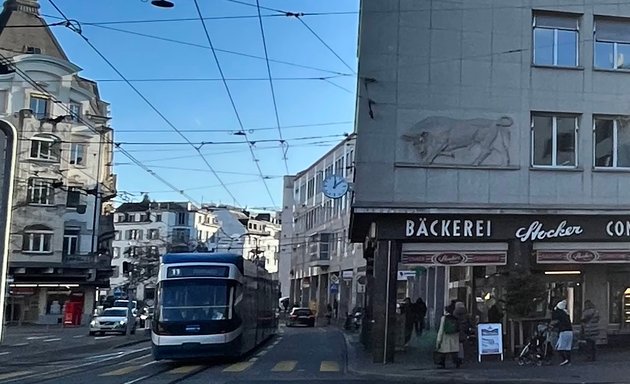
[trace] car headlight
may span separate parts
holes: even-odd
[[[99,324],[97,322],[96,320],[92,320],[90,323],[91,328],[92,327],[94,327]]]
[[[123,326],[126,325],[126,320],[121,320],[119,323],[119,325]]]

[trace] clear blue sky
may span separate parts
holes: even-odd
[[[89,22],[186,18],[196,18],[197,14],[192,0],[173,0],[177,5],[170,9],[159,9],[142,0],[119,0],[97,1],[55,0],[69,18],[82,22],[83,34],[129,79],[216,79],[220,74],[209,49],[156,40],[88,25]],[[243,144],[205,145],[201,150],[215,169],[222,179],[241,205],[251,207],[269,207],[273,205],[243,137],[219,130],[240,130],[222,81],[192,81],[176,81],[134,82],[135,86],[180,130],[205,130],[205,132],[184,132],[192,142],[243,141]],[[339,135],[353,130],[356,76],[341,76],[330,79],[346,91],[322,80],[275,80],[275,90],[281,126],[341,122],[351,123],[323,126],[282,128],[282,134],[289,144],[288,161],[290,173],[295,173],[305,168],[341,140],[342,136],[303,140],[291,140],[297,138]],[[269,81],[250,80],[267,77],[266,61],[225,53],[217,52],[224,74],[228,79],[251,79],[228,81],[245,129],[267,127],[275,129],[255,131],[249,134],[250,141],[278,139]],[[122,145],[158,174],[199,201],[233,203],[231,199],[192,147],[185,145]],[[123,82],[99,81],[101,97],[111,104],[115,141],[143,143],[157,142],[184,143],[182,139]],[[263,18],[269,58],[325,69],[347,75],[351,71],[297,19],[281,16]],[[259,21],[257,17],[206,21],[215,48],[235,51],[251,55],[264,56]],[[305,16],[304,21],[347,63],[356,70],[356,56],[358,13],[338,15]],[[120,153],[115,154],[119,190],[138,200],[144,191],[157,200],[182,200],[183,197],[136,166]],[[95,80],[119,79],[115,72],[77,35],[64,27],[53,27],[54,32],[71,60],[83,68],[82,75]],[[106,25],[144,34],[208,46],[201,21],[187,21]],[[279,142],[255,144],[255,153],[277,206],[282,204],[282,176],[286,173]],[[296,12],[358,12],[358,0],[261,0],[261,6]],[[221,0],[199,0],[204,16],[256,16],[256,8]],[[271,71],[274,78],[316,78],[336,75],[332,73],[271,62]],[[47,0],[40,0],[42,14],[60,16]],[[254,5],[255,0],[242,0]],[[274,12],[262,11],[266,16]]]

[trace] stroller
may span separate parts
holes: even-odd
[[[546,363],[549,363],[551,359],[553,349],[551,341],[551,330],[548,324],[541,323],[536,326],[536,329],[532,338],[522,350],[518,358],[518,364],[522,366],[525,365],[534,365],[541,366]]]

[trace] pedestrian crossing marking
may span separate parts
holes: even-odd
[[[3,374],[0,374],[0,381],[13,378],[20,376],[26,375],[32,372],[33,371],[19,371],[15,372],[11,372]]]
[[[192,372],[203,367],[202,365],[190,365],[188,366],[181,366],[171,370],[167,372],[170,374],[187,374]]]
[[[289,360],[291,361],[283,361],[279,362],[272,368],[272,372],[290,372],[294,370],[297,364],[297,361]]]
[[[143,368],[140,366],[128,366],[119,369],[101,374],[98,376],[120,376],[125,375],[140,369]]]
[[[232,365],[224,369],[223,372],[242,372],[249,368],[254,363],[248,362],[240,362]]]
[[[335,361],[322,361],[320,365],[320,372],[339,372],[339,364]]]

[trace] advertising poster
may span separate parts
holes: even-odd
[[[502,323],[483,323],[477,325],[478,345],[478,358],[480,362],[483,355],[501,355],[501,359],[503,360],[502,328]]]

